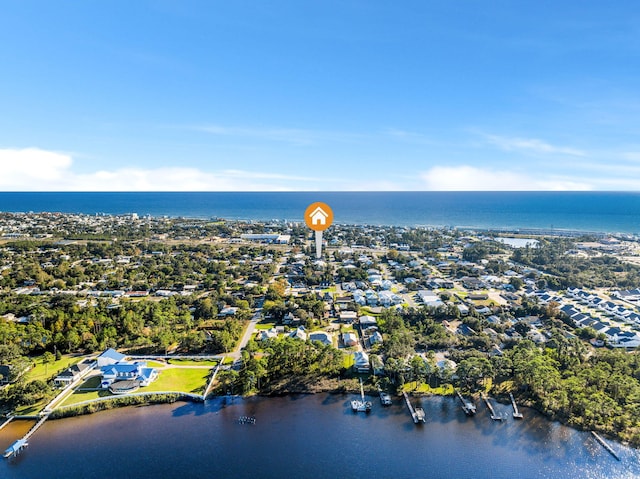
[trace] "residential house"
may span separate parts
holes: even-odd
[[[54,378],[54,385],[60,388],[65,387],[71,384],[75,381],[81,378],[93,365],[91,361],[87,362],[84,361],[74,365],[66,369]]]
[[[305,329],[304,326],[300,326],[297,328],[289,334],[289,337],[297,339],[304,341],[306,341],[307,337],[307,334]]]
[[[353,369],[358,373],[370,373],[370,364],[369,357],[366,352],[362,351],[358,351],[354,353],[354,362]]]
[[[358,340],[356,334],[352,332],[342,333],[342,341],[345,346],[345,347],[349,347],[356,346],[358,342]]]
[[[156,369],[147,367],[147,363],[143,361],[131,362],[123,361],[118,363],[104,366],[101,369],[102,376],[101,387],[108,388],[113,392],[123,392],[116,383],[123,382],[127,382],[127,392],[134,388],[141,386],[147,386],[158,377],[158,373]]]
[[[119,353],[113,349],[109,348],[102,353],[97,357],[96,364],[98,368],[102,368],[104,366],[110,365],[118,363],[122,361],[126,358],[126,355]]]
[[[377,324],[377,320],[376,318],[372,316],[364,315],[359,318],[359,322],[361,327],[365,329],[371,326],[376,326]]]
[[[327,332],[323,331],[317,331],[310,334],[308,339],[311,341],[318,341],[325,345],[332,345],[333,343],[333,339],[331,334]]]
[[[261,330],[257,332],[256,339],[259,341],[265,341],[270,339],[274,339],[278,337],[278,334],[275,328],[271,328],[267,330]]]

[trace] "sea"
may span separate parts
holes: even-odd
[[[96,214],[128,214],[196,218],[215,218],[269,221],[273,220],[302,221],[305,209],[311,203],[322,200],[333,209],[335,224],[447,227],[489,229],[598,232],[636,235],[640,233],[640,192],[129,192],[28,193],[24,192],[0,192],[0,212],[54,212]]]
[[[567,478],[608,479],[640,477],[640,452],[612,441],[608,442],[619,457],[619,462],[587,433],[577,431],[546,419],[531,409],[521,408],[525,419],[517,421],[511,418],[511,405],[495,403],[496,411],[504,417],[502,422],[492,421],[484,404],[479,404],[476,417],[466,417],[456,399],[439,397],[413,399],[415,405],[421,404],[427,415],[427,424],[415,425],[400,398],[391,407],[383,408],[377,398],[370,398],[374,405],[371,414],[351,412],[349,395],[316,394],[265,398],[217,398],[204,404],[184,403],[118,409],[87,416],[48,421],[30,440],[30,445],[16,458],[0,461],[0,476],[4,479],[133,478],[231,478],[235,479],[328,478],[410,479],[415,478],[535,479]],[[0,446],[6,447],[11,435],[6,429],[0,432]],[[255,424],[239,423],[241,416],[255,416]]]

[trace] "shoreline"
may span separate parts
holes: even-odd
[[[128,407],[142,407],[166,404],[172,404],[177,402],[204,403],[208,400],[224,398],[233,398],[246,399],[252,397],[258,397],[264,399],[285,397],[299,395],[310,395],[325,394],[332,395],[359,394],[359,390],[346,388],[342,389],[290,390],[270,393],[258,393],[251,395],[230,395],[210,396],[204,400],[196,400],[193,396],[181,393],[172,393],[162,394],[150,393],[146,396],[128,396],[124,395],[116,397],[103,399],[95,402],[69,406],[62,409],[57,409],[52,412],[49,419],[54,420],[90,415],[101,412]],[[532,402],[525,400],[521,406],[531,409],[549,421],[558,423],[573,430],[583,432],[592,432],[592,430],[570,424],[557,415],[550,415],[541,410]],[[607,440],[611,440],[623,446],[638,450],[639,448],[617,436],[613,436],[606,431],[594,430],[599,434],[604,435]],[[412,396],[418,398],[446,398],[452,395],[417,392],[408,392]],[[501,395],[495,395],[490,397],[503,405],[511,403]],[[369,390],[364,392],[366,396],[375,397],[378,392]]]
[[[355,226],[386,226],[445,229],[454,227],[461,230],[508,232],[521,230],[529,234],[601,234],[640,235],[636,222],[627,217],[606,221],[594,228],[594,220],[591,216],[575,219],[571,212],[576,206],[585,207],[585,203],[601,204],[603,197],[608,206],[596,213],[601,217],[609,217],[619,211],[612,205],[626,199],[631,209],[638,200],[636,192],[599,191],[595,192],[507,192],[465,191],[461,192],[411,191],[376,192],[332,191],[326,192],[297,191],[293,192],[27,192],[5,192],[0,197],[0,207],[4,213],[26,214],[37,211],[41,214],[53,214],[125,216],[137,211],[142,215],[157,218],[176,218],[208,221],[219,220],[249,222],[302,222],[303,205],[311,198],[323,197],[343,211],[343,218],[336,218],[336,224]],[[404,201],[412,207],[407,217],[380,218],[376,206],[379,199],[385,197],[401,208]],[[353,207],[353,199],[371,199],[373,211],[368,215]],[[534,214],[527,220],[513,212],[514,207],[541,203],[539,207],[528,212]],[[553,217],[540,219],[546,208],[558,204],[566,207]],[[430,209],[431,199],[439,199],[439,210]],[[115,202],[105,211],[105,199],[123,199]],[[86,198],[84,211],[79,211],[78,198]],[[478,198],[484,205],[477,213],[474,206]],[[255,197],[264,197],[259,207],[256,211]],[[245,204],[237,205],[237,198],[250,198]],[[500,205],[493,215],[487,216],[485,209],[491,210]],[[513,208],[501,208],[504,203],[514,203]],[[293,206],[282,209],[282,202]],[[446,216],[440,214],[443,210],[451,213]],[[299,202],[301,210],[296,207]]]

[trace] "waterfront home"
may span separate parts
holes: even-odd
[[[370,373],[370,366],[369,357],[366,352],[362,351],[358,351],[354,353],[354,363],[353,367],[356,372],[361,373]]]
[[[66,369],[54,378],[54,385],[60,388],[65,387],[71,384],[82,376],[92,366],[91,362],[86,362],[84,361],[74,365]]]
[[[105,366],[101,368],[102,377],[101,384],[101,388],[109,388],[113,391],[112,385],[116,385],[120,381],[137,382],[139,386],[147,386],[158,377],[158,373],[156,369],[147,367],[147,363],[143,361],[135,362],[122,361],[118,363]]]
[[[124,360],[127,357],[123,354],[119,353],[113,349],[109,348],[102,353],[97,357],[97,367],[101,368],[104,366],[115,364]]]

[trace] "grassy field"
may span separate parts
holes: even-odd
[[[198,394],[203,394],[209,374],[209,369],[191,369],[181,368],[179,369],[166,369],[161,371],[157,380],[147,387],[140,389],[140,392],[169,391],[177,391]]]
[[[81,361],[83,357],[67,355],[63,355],[60,360],[47,364],[43,364],[41,357],[32,358],[32,360],[36,365],[26,373],[25,378],[27,381],[40,380],[46,381],[68,367]]]
[[[21,406],[15,409],[14,415],[36,415],[47,405],[51,398],[47,398],[40,401],[32,405],[26,406]]]
[[[167,364],[165,362],[153,361],[147,361],[147,367],[155,368],[160,369],[166,367]]]
[[[218,363],[218,361],[212,360],[194,360],[170,359],[169,364],[180,366],[216,366]],[[164,367],[164,365],[158,367]],[[155,366],[149,366],[152,367],[157,367]]]
[[[447,385],[433,388],[426,384],[421,384],[419,388],[416,389],[416,382],[409,382],[404,385],[403,390],[409,393],[412,392],[416,392],[428,394],[441,395],[450,395],[454,394],[454,389],[452,385]]]
[[[276,323],[275,321],[262,321],[258,323],[257,322],[255,329],[258,330],[267,330],[272,328],[275,327]]]
[[[65,399],[58,407],[67,406],[85,401],[104,397],[108,397],[113,396],[108,390],[101,390],[97,391],[77,391]]]

